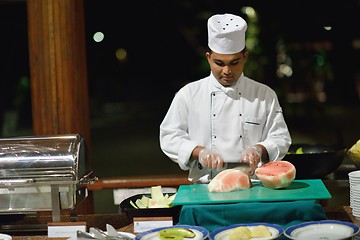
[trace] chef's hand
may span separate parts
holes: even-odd
[[[247,148],[241,153],[239,162],[247,165],[247,170],[249,175],[253,175],[260,161],[261,161],[262,151],[261,147],[257,146],[252,146]]]
[[[202,148],[204,149],[200,150],[198,157],[199,164],[203,167],[214,169],[219,169],[223,168],[225,164],[224,161],[220,155],[214,151],[206,148]]]

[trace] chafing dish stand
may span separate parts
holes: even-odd
[[[60,222],[60,211],[63,209],[74,209],[78,203],[82,201],[88,196],[87,185],[97,181],[97,177],[92,176],[92,171],[86,170],[85,157],[85,148],[84,139],[78,134],[65,134],[67,135],[43,136],[32,136],[8,138],[0,139],[0,214],[23,214],[40,211],[52,211],[52,218],[53,222]]]

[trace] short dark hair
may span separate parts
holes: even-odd
[[[212,53],[213,52],[207,45],[206,52],[208,52]],[[243,50],[239,51],[243,53],[247,52],[246,45]]]

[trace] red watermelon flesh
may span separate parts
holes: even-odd
[[[218,174],[212,179],[208,185],[208,188],[209,192],[229,192],[243,189],[247,189],[251,187],[252,185],[251,181],[249,176],[241,170],[239,169],[226,169]]]
[[[287,161],[277,160],[279,161],[275,161],[269,162],[263,165],[255,170],[255,174],[257,177],[265,187],[275,189],[284,188],[290,185],[295,178],[296,174],[296,170],[295,166],[291,163]]]

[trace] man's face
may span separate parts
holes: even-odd
[[[248,56],[248,52],[242,52],[234,54],[219,54],[215,52],[206,52],[206,56],[210,66],[211,71],[220,84],[224,86],[230,86],[234,85],[241,75],[243,71],[245,62]]]

